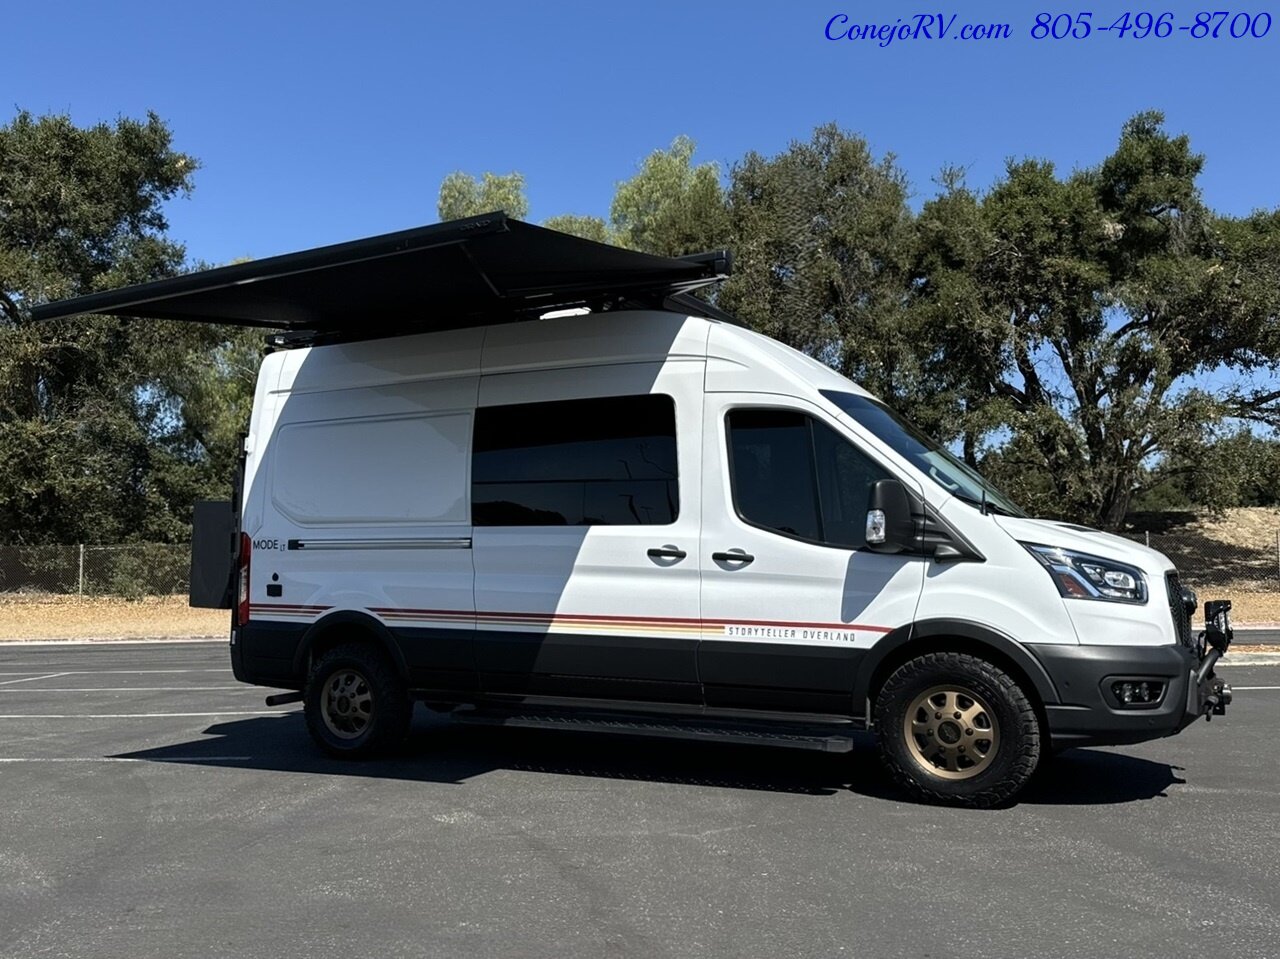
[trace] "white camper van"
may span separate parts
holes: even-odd
[[[333,757],[364,757],[402,738],[416,700],[471,721],[688,736],[843,749],[853,729],[874,729],[891,775],[922,799],[986,806],[1014,796],[1048,752],[1075,745],[1129,743],[1173,734],[1231,701],[1213,666],[1230,641],[1227,601],[1208,605],[1205,633],[1192,634],[1196,601],[1165,556],[1125,539],[1065,523],[1031,519],[997,489],[862,389],[811,358],[744,328],[686,293],[727,269],[725,257],[669,261],[599,246],[495,216],[416,231],[434,237],[501,224],[463,257],[519,308],[468,310],[440,262],[424,260],[416,275],[443,283],[432,297],[456,314],[388,325],[388,314],[432,309],[432,302],[405,304],[414,274],[403,250],[381,257],[388,272],[371,280],[402,291],[364,320],[328,321],[313,286],[336,292],[325,271],[380,261],[350,246],[314,252],[301,270],[288,257],[256,264],[258,289],[216,270],[146,296],[119,290],[109,303],[73,301],[61,309],[189,318],[221,316],[310,332],[282,334],[261,365],[233,519],[236,534],[231,659],[239,680],[292,691],[269,701],[302,701],[313,739]],[[543,247],[554,293],[518,296],[510,245]],[[228,549],[214,539],[213,594],[223,597]],[[455,257],[451,244],[414,247],[420,257]],[[354,309],[374,294],[346,291]],[[573,315],[545,316],[568,303]]]

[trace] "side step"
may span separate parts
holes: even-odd
[[[847,733],[810,727],[720,722],[702,718],[683,721],[666,717],[662,718],[545,712],[538,713],[497,711],[463,707],[451,713],[453,721],[469,725],[515,728],[550,729],[582,733],[605,733],[669,739],[708,741],[747,745],[763,745],[838,753],[850,752],[853,747],[852,726]]]

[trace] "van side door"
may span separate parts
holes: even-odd
[[[477,632],[476,652],[482,690],[487,693],[696,704],[702,700],[696,669],[699,605],[700,430],[704,360],[696,359],[484,376],[475,422],[471,484]]]
[[[856,711],[851,694],[858,661],[873,643],[894,628],[911,622],[922,590],[926,561],[920,556],[874,554],[865,549],[865,521],[870,484],[890,473],[837,428],[817,407],[802,400],[763,394],[707,393],[705,403],[703,517],[701,548],[703,634],[697,658],[707,706],[846,714]]]

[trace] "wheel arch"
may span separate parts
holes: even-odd
[[[968,653],[982,657],[1006,670],[1034,698],[1043,723],[1044,704],[1055,704],[1060,701],[1055,685],[1041,663],[1018,641],[988,626],[963,620],[935,619],[911,624],[892,631],[873,646],[861,662],[855,679],[854,704],[864,706],[868,727],[872,720],[872,702],[876,692],[893,671],[906,661],[926,653],[944,651]]]
[[[293,666],[296,674],[305,677],[314,658],[333,647],[348,642],[366,642],[383,650],[391,660],[400,678],[408,682],[408,668],[402,651],[387,626],[367,612],[347,609],[328,613],[315,622],[307,629],[298,645]]]

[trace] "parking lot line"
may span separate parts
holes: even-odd
[[[184,712],[130,713],[43,714],[0,714],[0,719],[92,719],[115,718],[188,718],[205,717],[270,715],[285,716],[298,714],[298,711],[284,712],[277,710],[266,709],[262,710]]]
[[[202,686],[168,686],[146,687],[122,686],[68,688],[70,687],[42,687],[0,688],[0,693],[67,693],[167,691],[183,692],[198,691],[226,691],[231,690],[256,691],[255,687],[242,684],[234,685]]]
[[[50,673],[46,670],[33,672],[0,672],[0,676],[18,676],[51,678],[55,676],[90,675],[107,675],[179,674],[192,673],[232,673],[232,668],[187,668],[185,669],[133,669],[73,670]]]
[[[33,675],[29,675],[23,678],[7,680],[0,682],[0,686],[5,686],[45,679],[59,678],[69,674],[58,672],[56,673],[48,673]]]
[[[218,756],[167,756],[162,759],[132,757],[0,757],[0,764],[39,763],[146,763],[232,761],[247,761],[254,758],[246,755],[242,756],[216,755]]]
[[[1233,691],[1250,691],[1273,690],[1280,690],[1280,686],[1232,686]]]

